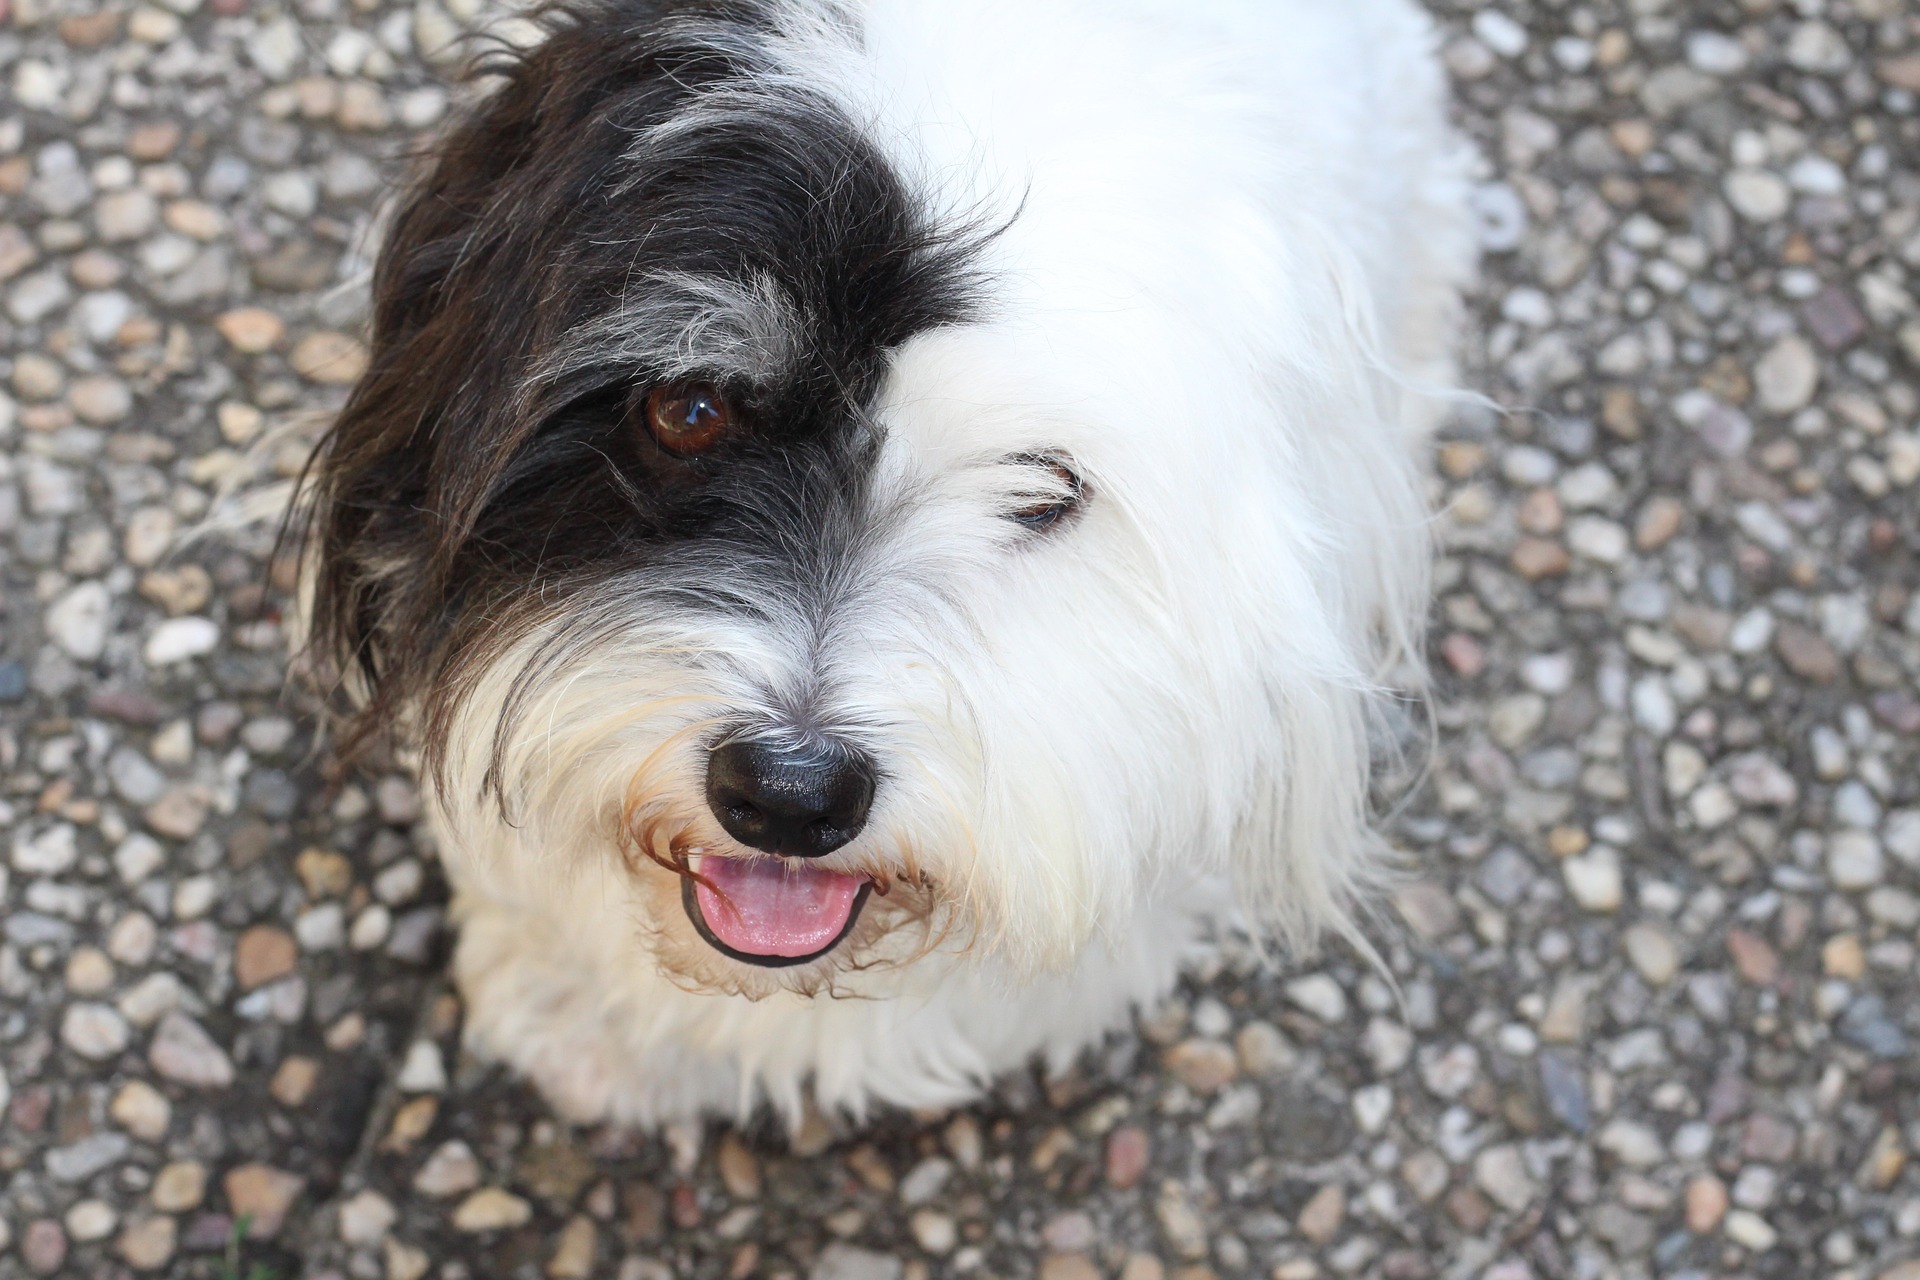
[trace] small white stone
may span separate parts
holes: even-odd
[[[1362,1132],[1371,1135],[1380,1133],[1392,1113],[1394,1098],[1391,1088],[1384,1084],[1373,1084],[1360,1089],[1353,1095],[1352,1108],[1356,1123]]]
[[[1616,522],[1599,517],[1585,516],[1571,522],[1568,529],[1568,543],[1572,550],[1587,558],[1604,564],[1615,565],[1621,563],[1626,557],[1630,547],[1630,536],[1625,527]]]
[[[481,1169],[477,1158],[470,1147],[463,1141],[456,1139],[442,1144],[423,1163],[413,1179],[413,1188],[420,1194],[435,1198],[444,1198],[470,1191],[480,1183]]]
[[[1761,1216],[1747,1209],[1734,1209],[1727,1213],[1722,1230],[1729,1240],[1745,1248],[1757,1253],[1771,1249],[1778,1239],[1778,1234]]]
[[[346,941],[344,911],[340,904],[328,902],[303,912],[296,918],[293,930],[302,952],[314,952],[339,949]]]
[[[341,1240],[349,1245],[376,1246],[383,1240],[398,1218],[398,1212],[390,1201],[374,1190],[363,1190],[341,1203],[338,1212],[338,1233]]]
[[[27,875],[57,876],[71,867],[78,857],[77,832],[71,824],[58,823],[29,838],[23,833],[16,834],[11,859],[13,868]]]
[[[1830,879],[1837,888],[1850,891],[1868,889],[1880,883],[1884,875],[1884,859],[1879,841],[1871,832],[1850,830],[1835,833],[1828,838],[1827,866]]]
[[[47,632],[57,645],[72,657],[84,661],[91,661],[100,657],[104,650],[109,629],[111,599],[106,587],[97,581],[87,581],[76,585],[58,598],[45,614]]]
[[[926,1252],[938,1256],[943,1256],[951,1252],[958,1243],[958,1228],[952,1217],[944,1213],[929,1209],[916,1212],[910,1219],[910,1228],[917,1244]]]
[[[1574,658],[1569,653],[1529,655],[1521,664],[1522,679],[1532,689],[1541,694],[1552,696],[1565,692],[1571,686],[1575,670]]]
[[[1784,416],[1796,412],[1810,403],[1820,382],[1820,362],[1809,343],[1795,334],[1777,341],[1762,357],[1754,369],[1754,386],[1760,407],[1770,413]]]
[[[1609,1123],[1598,1135],[1596,1143],[1602,1150],[1611,1154],[1623,1164],[1638,1168],[1653,1167],[1666,1159],[1666,1151],[1657,1133],[1648,1126],[1628,1120],[1616,1120]]]
[[[1677,725],[1678,713],[1671,693],[1664,679],[1656,674],[1648,674],[1633,683],[1630,693],[1630,703],[1635,722],[1650,733],[1663,738],[1671,734]]]
[[[1323,1023],[1335,1024],[1343,1021],[1347,1015],[1348,1004],[1345,992],[1335,980],[1326,974],[1315,973],[1293,980],[1286,985],[1285,992],[1290,1001]]]
[[[113,850],[113,867],[124,885],[138,885],[167,862],[167,853],[156,840],[142,831],[137,831]]]
[[[1851,53],[1845,37],[1833,27],[1823,22],[1807,21],[1795,28],[1787,42],[1785,52],[1788,63],[1799,70],[1820,74],[1833,74],[1845,71],[1851,63]]]
[[[1529,38],[1526,28],[1509,16],[1494,8],[1484,7],[1478,10],[1471,22],[1472,31],[1480,41],[1500,56],[1511,59],[1523,53],[1528,46]]]
[[[177,976],[166,972],[151,973],[122,995],[116,1003],[118,1009],[134,1026],[144,1028],[152,1025],[168,1014],[186,1006],[191,995]]]
[[[1557,488],[1562,503],[1570,509],[1589,509],[1601,507],[1612,501],[1619,493],[1619,484],[1612,472],[1601,463],[1588,463],[1566,473],[1561,479]]]
[[[390,935],[392,926],[392,914],[384,904],[375,903],[358,914],[353,921],[348,934],[348,941],[351,948],[360,951],[368,951],[376,949],[384,944]]]
[[[1791,205],[1791,192],[1786,182],[1775,174],[1758,169],[1736,169],[1728,174],[1722,186],[1728,200],[1740,215],[1754,222],[1765,223],[1777,220],[1787,213]]]
[[[61,1039],[66,1046],[83,1057],[97,1061],[114,1057],[128,1045],[131,1032],[126,1020],[114,1009],[106,1005],[81,1001],[69,1007],[61,1023]]]
[[[1610,913],[1619,909],[1624,897],[1623,875],[1618,856],[1610,846],[1596,845],[1584,853],[1567,858],[1563,864],[1563,878],[1574,900],[1585,910],[1598,913]]]
[[[409,1048],[396,1082],[401,1091],[416,1093],[441,1093],[445,1091],[448,1081],[442,1056],[437,1046],[430,1040],[417,1040]]]
[[[1425,1056],[1421,1066],[1422,1079],[1426,1086],[1437,1098],[1452,1099],[1464,1094],[1480,1077],[1480,1059],[1478,1050],[1471,1044],[1454,1044],[1444,1051]]]
[[[1538,1185],[1528,1171],[1524,1157],[1518,1145],[1504,1144],[1483,1150],[1475,1158],[1473,1166],[1474,1177],[1479,1186],[1508,1212],[1517,1213],[1525,1209],[1538,1194]]]
[[[1623,944],[1630,962],[1646,981],[1655,986],[1664,986],[1677,975],[1680,962],[1680,953],[1672,938],[1662,929],[1654,925],[1642,923],[1630,927],[1623,936]]]
[[[69,1209],[64,1219],[67,1232],[76,1242],[89,1243],[103,1239],[111,1233],[119,1221],[115,1210],[103,1200],[89,1198],[78,1202]]]
[[[1920,809],[1903,809],[1888,815],[1883,832],[1885,848],[1904,864],[1914,867],[1920,867]]]
[[[1794,189],[1809,194],[1821,196],[1839,196],[1845,192],[1847,183],[1844,171],[1830,159],[1817,153],[1809,152],[1796,159],[1787,171],[1787,180]]]
[[[1770,642],[1775,628],[1774,618],[1768,610],[1757,608],[1746,613],[1736,620],[1728,634],[1728,648],[1736,654],[1749,655],[1763,651]]]
[[[219,627],[210,619],[195,615],[164,620],[150,635],[143,649],[143,656],[149,667],[161,667],[210,653],[217,647],[220,637]]]
[[[1723,33],[1708,31],[1696,31],[1687,36],[1685,48],[1688,62],[1697,70],[1711,75],[1728,76],[1740,73],[1747,65],[1747,51],[1740,41]]]

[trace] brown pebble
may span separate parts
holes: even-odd
[[[1299,1214],[1296,1225],[1303,1236],[1316,1245],[1325,1245],[1335,1237],[1344,1221],[1346,1210],[1346,1194],[1343,1186],[1335,1183],[1324,1186],[1310,1198]]]
[[[1211,1093],[1232,1082],[1238,1074],[1238,1061],[1232,1047],[1223,1041],[1197,1037],[1183,1041],[1166,1052],[1163,1059],[1166,1069],[1188,1087],[1203,1093]]]
[[[289,362],[297,373],[310,381],[330,385],[348,385],[357,381],[366,368],[367,352],[363,345],[349,335],[327,331],[308,334],[298,342],[289,356]]]
[[[266,925],[257,925],[243,932],[234,947],[234,977],[242,991],[249,991],[292,973],[297,966],[298,950],[293,937],[282,929]]]
[[[1822,948],[1822,958],[1823,970],[1828,976],[1849,981],[1856,981],[1865,974],[1865,956],[1859,938],[1852,934],[1839,934],[1828,940]]]
[[[244,353],[255,354],[267,351],[278,345],[285,335],[285,324],[273,312],[257,307],[244,307],[225,312],[215,319],[214,326],[233,348]]]
[[[57,30],[63,42],[75,49],[96,49],[109,43],[118,33],[123,14],[117,11],[104,9],[91,13],[71,15],[60,20]]]
[[[165,159],[177,146],[183,134],[180,126],[171,121],[157,121],[141,125],[133,129],[127,139],[125,150],[130,158],[144,162],[151,162]]]
[[[1440,643],[1440,653],[1449,668],[1462,677],[1470,679],[1481,673],[1486,666],[1486,650],[1474,637],[1463,632],[1451,632]]]
[[[252,1239],[268,1239],[278,1232],[293,1204],[304,1190],[305,1178],[257,1161],[242,1165],[228,1172],[223,1181],[229,1208],[235,1219],[249,1218],[248,1237]]]
[[[319,1062],[309,1057],[294,1055],[285,1059],[276,1070],[269,1085],[270,1095],[284,1106],[295,1108],[302,1106],[311,1094],[319,1075]]]
[[[1043,1258],[1038,1269],[1038,1280],[1102,1280],[1100,1269],[1084,1253],[1054,1253]]]
[[[387,1132],[381,1143],[381,1148],[388,1151],[405,1152],[429,1132],[438,1115],[439,1099],[432,1095],[423,1095],[411,1099],[396,1110]]]
[[[1728,1193],[1723,1181],[1711,1174],[1702,1174],[1695,1177],[1688,1183],[1685,1193],[1685,1218],[1688,1229],[1696,1235],[1710,1235],[1717,1230],[1728,1208]]]
[[[1105,1155],[1105,1173],[1108,1183],[1117,1189],[1129,1189],[1140,1182],[1150,1162],[1151,1142],[1146,1132],[1137,1126],[1123,1125],[1114,1129],[1108,1136]]]
[[[716,1163],[722,1180],[730,1196],[738,1200],[756,1200],[761,1192],[761,1172],[758,1160],[736,1134],[730,1132],[723,1137],[716,1151]]]
[[[173,1259],[177,1242],[177,1228],[173,1218],[157,1215],[132,1221],[122,1231],[115,1245],[115,1252],[134,1271],[158,1271]]]
[[[1742,979],[1754,986],[1770,986],[1777,980],[1779,964],[1776,952],[1764,938],[1746,929],[1733,928],[1727,934],[1727,948]]]
[[[1774,636],[1774,649],[1777,656],[1798,677],[1819,684],[1832,683],[1839,676],[1840,664],[1838,655],[1829,643],[1817,633],[1795,623],[1782,623]]]
[[[1559,542],[1541,538],[1527,537],[1518,541],[1509,560],[1513,569],[1524,577],[1533,580],[1565,574],[1570,566],[1570,555]]]
[[[1551,535],[1559,532],[1564,523],[1564,513],[1558,497],[1552,489],[1541,488],[1532,491],[1522,500],[1516,515],[1517,522],[1525,532],[1537,535]]]
[[[1683,503],[1670,495],[1655,495],[1643,505],[1636,519],[1634,530],[1634,541],[1636,548],[1643,552],[1651,552],[1663,546],[1679,533],[1685,519],[1686,509]]]

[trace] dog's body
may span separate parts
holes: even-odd
[[[309,505],[314,642],[352,691],[351,734],[392,726],[417,744],[462,929],[456,964],[473,1045],[529,1074],[569,1115],[647,1123],[717,1112],[953,1104],[1038,1053],[1057,1066],[1169,987],[1183,962],[1232,921],[1294,941],[1341,921],[1368,868],[1368,734],[1384,667],[1417,644],[1428,552],[1417,457],[1472,260],[1462,149],[1446,128],[1428,21],[1404,0],[753,0],[595,0],[573,7],[455,132],[398,215],[378,273],[372,367],[316,460]]]

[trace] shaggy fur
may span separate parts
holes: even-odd
[[[1463,150],[1446,128],[1428,21],[1404,0],[751,0],[575,0],[548,11],[546,42],[485,69],[498,83],[447,135],[397,212],[376,273],[371,366],[314,459],[303,502],[311,645],[339,681],[348,744],[391,731],[417,749],[463,927],[456,963],[474,1046],[527,1072],[568,1114],[649,1123],[712,1112],[951,1104],[1037,1053],[1057,1066],[1170,986],[1182,964],[1229,924],[1298,945],[1345,921],[1374,860],[1366,812],[1370,734],[1388,666],[1416,654],[1429,548],[1416,459],[1471,261]],[[692,928],[679,885],[704,856],[743,856],[703,798],[708,752],[739,738],[857,751],[878,774],[862,833],[818,862],[875,886],[848,937],[818,960],[774,970],[730,959]],[[689,377],[723,390],[743,427],[690,457],[648,434],[648,393]]]

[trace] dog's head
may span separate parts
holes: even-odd
[[[1260,920],[1298,931],[1337,917],[1363,858],[1367,712],[1382,646],[1379,622],[1412,626],[1423,563],[1417,489],[1405,459],[1341,419],[1386,414],[1375,375],[1344,338],[1338,270],[1245,231],[1242,191],[1220,156],[1111,122],[1139,168],[1057,155],[1043,123],[984,141],[899,112],[910,94],[863,71],[860,38],[831,17],[803,21],[768,5],[611,2],[561,12],[545,44],[493,67],[500,83],[445,137],[396,212],[377,268],[370,367],[314,460],[306,503],[313,644],[351,692],[347,739],[396,725],[416,744],[449,848],[473,877],[590,861],[626,869],[641,943],[671,972],[724,991],[821,990],[852,971],[961,947],[1028,969],[1063,962],[1176,882],[1235,874]],[[1186,165],[1215,175],[1207,202],[1182,197]]]

